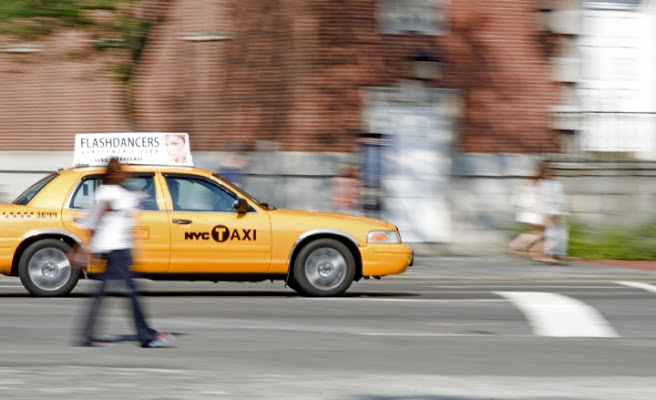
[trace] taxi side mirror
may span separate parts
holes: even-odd
[[[240,197],[234,200],[233,207],[238,213],[245,213],[249,211],[250,210],[250,206],[246,200]]]

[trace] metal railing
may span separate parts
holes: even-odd
[[[559,158],[579,161],[656,161],[656,112],[607,112],[588,111],[584,112],[558,112],[553,115],[553,127],[561,131],[561,154],[555,156]]]

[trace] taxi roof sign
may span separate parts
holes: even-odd
[[[75,134],[74,166],[105,166],[111,157],[116,157],[121,163],[136,164],[193,166],[189,142],[189,137],[187,133],[124,132],[126,133],[103,133]]]

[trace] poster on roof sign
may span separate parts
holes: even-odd
[[[74,166],[105,166],[111,157],[116,157],[121,163],[136,164],[170,165],[193,166],[189,142],[188,133],[174,133],[131,132],[127,133],[109,133],[75,134]]]

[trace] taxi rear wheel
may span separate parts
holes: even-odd
[[[51,296],[59,296],[67,294],[75,287],[79,278],[80,270],[71,268],[67,256],[70,246],[64,242],[56,239],[44,239],[29,245],[20,258],[18,269],[19,276],[24,286],[32,295],[44,297]]]
[[[342,295],[350,286],[354,278],[356,266],[353,255],[346,246],[337,240],[324,238],[313,241],[301,249],[294,265],[294,277],[301,294],[318,297]]]

